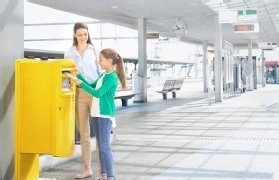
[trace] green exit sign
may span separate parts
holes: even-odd
[[[257,14],[257,10],[247,9],[249,10],[238,10],[238,14],[239,16],[244,15],[256,15]]]
[[[248,9],[244,10],[238,10],[238,16],[237,18],[238,22],[257,22],[257,10],[255,9]]]

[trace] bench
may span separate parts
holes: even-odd
[[[113,99],[121,99],[122,105],[123,106],[127,106],[128,104],[128,99],[130,99],[136,95],[138,93],[134,93],[131,91],[117,91],[115,95],[115,98]]]
[[[158,93],[162,93],[163,97],[163,99],[167,99],[167,94],[168,92],[172,92],[173,99],[174,98],[176,98],[176,92],[180,90],[182,86],[184,79],[176,79],[174,80],[166,80],[164,84],[163,89],[161,91],[157,91]]]
[[[172,90],[172,94],[173,98],[176,98],[176,92],[180,90],[183,84],[184,80],[185,79],[177,79],[177,81],[176,79]]]

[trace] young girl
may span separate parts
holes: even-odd
[[[115,118],[115,108],[114,99],[119,79],[123,89],[126,85],[124,68],[123,64],[123,60],[117,52],[112,49],[107,49],[101,50],[99,57],[99,63],[101,67],[105,71],[95,82],[91,84],[87,82],[81,74],[77,74],[78,80],[76,80],[77,85],[78,85],[93,96],[93,99],[91,109],[91,114],[93,122],[93,127],[96,135],[96,139],[98,144],[99,150],[99,158],[101,162],[101,169],[102,177],[96,179],[100,180],[113,180],[114,176],[113,159],[110,144],[110,136],[112,127],[116,127]]]

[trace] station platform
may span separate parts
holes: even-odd
[[[151,93],[148,103],[138,104],[130,104],[126,107],[119,106],[117,112],[117,127],[112,135],[112,146],[115,165],[116,179],[139,180],[203,180],[220,179],[224,180],[243,179],[279,179],[279,85],[271,85],[252,91],[245,92],[239,96],[226,99],[221,103],[214,103],[208,105],[207,93],[202,92],[202,81],[196,81],[186,80],[181,90],[177,94],[177,98],[173,99],[170,94],[169,100],[163,100],[161,94]],[[40,179],[48,179],[65,180],[74,179],[74,176],[82,170],[83,166],[80,155],[79,146],[77,146],[75,155],[67,159],[60,159],[60,163],[54,164],[57,160],[50,161],[51,156],[42,159]],[[90,179],[96,179],[98,167],[95,155],[95,142],[93,138],[92,166],[94,173]]]

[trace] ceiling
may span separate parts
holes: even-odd
[[[234,33],[234,27],[230,24],[223,24],[222,27],[223,39],[232,43],[236,46],[243,46],[247,47],[248,42],[251,38],[254,43],[262,42],[266,41],[279,42],[279,0],[223,0],[221,4],[220,0],[137,0],[83,0],[79,1],[75,0],[29,0],[30,2],[65,11],[89,17],[103,21],[108,22],[132,28],[137,30],[137,18],[142,17],[146,18],[147,24],[147,32],[159,32],[160,36],[171,37],[175,37],[172,31],[174,23],[180,18],[188,25],[188,33],[181,38],[182,41],[198,43],[205,41],[214,42],[214,19],[220,7],[238,9],[257,8],[258,12],[258,19],[260,26],[260,33]],[[112,7],[117,6],[118,8]]]

